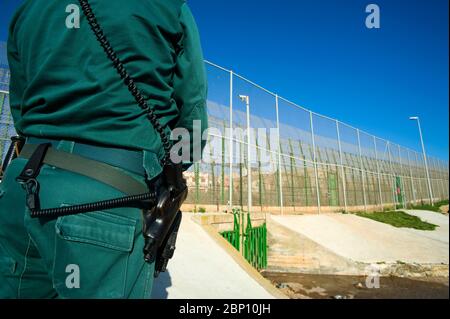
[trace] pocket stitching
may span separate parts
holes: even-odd
[[[124,222],[126,222],[126,226],[136,226],[136,220],[132,218],[123,216],[115,215],[111,215],[113,214],[103,211],[97,211],[96,210],[95,215],[100,215],[111,218],[115,218],[120,220]],[[84,214],[78,214],[84,217],[85,217],[97,220],[92,214],[86,213],[82,213]],[[73,206],[73,204],[70,204],[64,203],[59,206],[64,207],[69,206]],[[66,217],[70,217],[68,216],[63,216],[62,218]]]
[[[133,219],[133,225],[130,224],[126,225],[119,225],[125,227],[129,230],[128,235],[126,240],[126,244],[121,246],[112,244],[94,239],[89,239],[83,238],[79,236],[67,235],[62,234],[60,225],[61,226],[63,221],[67,216],[63,216],[57,220],[55,226],[57,235],[61,238],[71,241],[96,245],[101,247],[108,248],[124,252],[129,252],[133,249],[135,228],[136,228],[136,223]],[[86,215],[81,215],[77,217],[85,218],[99,222],[107,223],[107,224],[112,222],[109,222],[97,219],[95,217]],[[100,214],[109,215],[103,212],[98,212]],[[123,217],[118,219],[126,220]]]
[[[76,237],[58,234],[60,238],[71,241],[82,243],[91,244],[102,247],[107,248],[108,248],[123,252],[128,252],[132,249],[112,245],[96,240],[84,239],[80,237]]]

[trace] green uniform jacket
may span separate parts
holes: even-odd
[[[99,145],[136,150],[146,150],[155,155],[155,166],[163,154],[162,145],[160,138],[121,80],[96,39],[75,0],[26,0],[20,7],[13,18],[9,31],[8,56],[11,72],[10,96],[11,108],[16,130],[20,135],[68,140]],[[192,134],[194,120],[200,120],[202,133],[207,127],[206,97],[207,93],[206,75],[197,27],[190,10],[184,0],[91,0],[90,2],[99,22],[112,45],[141,90],[148,98],[148,102],[155,110],[161,122],[168,132],[176,128],[186,128]],[[194,142],[204,145],[202,141],[192,141],[191,149],[200,149]]]

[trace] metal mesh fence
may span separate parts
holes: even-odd
[[[210,90],[208,104],[211,125],[219,131],[208,135],[216,151],[211,151],[207,146],[205,153],[222,153],[209,169],[200,169],[198,174],[202,174],[212,181],[204,190],[204,194],[210,193],[212,197],[202,201],[198,196],[191,203],[209,210],[215,209],[219,211],[235,206],[246,210],[288,213],[321,212],[348,210],[373,210],[407,206],[408,204],[448,199],[448,164],[438,159],[428,158],[430,182],[427,178],[424,159],[422,154],[377,137],[334,119],[315,113],[277,95],[241,76],[207,61]],[[191,188],[197,190],[201,182],[193,181]],[[428,190],[428,181],[431,185],[432,193]],[[219,137],[221,142],[213,142]]]
[[[279,213],[291,213],[374,210],[403,206],[408,204],[441,200],[449,198],[449,180],[448,163],[436,158],[428,158],[430,180],[428,181],[423,154],[374,136],[337,120],[312,112],[265,89],[237,74],[214,64],[206,62],[209,85],[208,110],[210,128],[203,161],[194,165],[186,174],[190,190],[185,206],[193,210],[222,211],[236,206],[246,210]],[[9,80],[9,71],[5,61],[0,61],[0,91],[0,153],[3,158],[14,130],[10,114],[7,87]],[[431,184],[431,195],[427,183]],[[0,51],[4,50],[0,43]]]

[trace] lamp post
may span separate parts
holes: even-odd
[[[417,121],[418,127],[421,143],[423,154],[426,171],[428,187],[430,197],[430,201],[433,206],[434,203],[433,194],[431,185],[431,181],[429,171],[426,153],[425,147],[423,139],[422,131],[420,122],[420,118],[417,116],[413,116],[415,117],[410,117],[410,120],[415,121]]]
[[[252,209],[252,188],[251,167],[251,138],[250,133],[251,135],[250,122],[250,97],[245,95],[239,95],[240,100],[246,104],[247,122],[247,153],[248,151],[247,158],[248,162],[247,166],[248,182],[248,212],[250,213]]]

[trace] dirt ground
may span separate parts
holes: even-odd
[[[307,299],[311,298],[316,299],[449,299],[449,278],[425,278],[417,279],[393,277],[380,277],[380,287],[371,289],[366,287],[366,277],[350,276],[318,275],[302,274],[276,273],[264,273],[263,275],[292,299]]]

